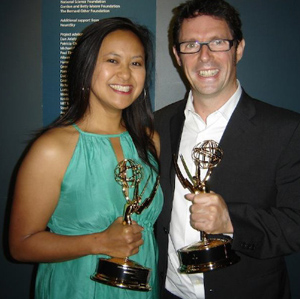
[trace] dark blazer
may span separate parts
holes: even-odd
[[[211,190],[221,195],[227,203],[234,230],[234,234],[232,247],[241,258],[240,262],[227,268],[204,273],[205,294],[207,299],[215,298],[222,299],[253,299],[277,299],[290,298],[290,290],[284,255],[300,250],[300,114],[273,106],[251,98],[243,91],[241,98],[229,121],[221,140],[220,145],[224,152],[224,156],[220,164],[213,171],[209,183]],[[159,270],[162,289],[164,285],[167,265],[168,234],[172,207],[175,173],[172,161],[172,153],[177,155],[184,121],[184,111],[187,100],[182,100],[155,112],[155,127],[160,135],[161,145],[161,184],[165,198],[165,204],[157,222],[156,231],[160,257]]]

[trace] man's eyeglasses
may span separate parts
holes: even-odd
[[[225,52],[230,50],[234,43],[234,38],[233,40],[225,39],[216,39],[208,42],[206,42],[190,41],[178,43],[177,46],[177,51],[182,54],[192,54],[196,53],[200,51],[202,46],[205,45],[209,48],[210,51],[215,52]]]

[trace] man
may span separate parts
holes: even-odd
[[[182,69],[190,85],[191,89],[187,99],[172,104],[155,113],[155,123],[161,139],[161,183],[165,197],[165,205],[157,223],[157,235],[160,251],[160,269],[163,299],[174,298],[263,299],[290,298],[289,280],[283,256],[300,250],[300,116],[296,113],[272,106],[251,98],[242,88],[236,77],[236,66],[242,57],[245,46],[238,12],[224,0],[191,0],[179,6],[175,12],[173,30],[173,51],[178,64]],[[180,274],[177,250],[199,240],[199,230],[211,234],[228,234],[233,237],[232,248],[240,258],[239,262],[228,267],[198,274]],[[172,159],[173,154],[182,154],[191,173],[195,173],[195,166],[191,157],[192,148],[203,140],[213,140],[219,143],[224,152],[223,159],[213,171],[209,182],[211,193],[191,194],[183,188],[176,176]]]

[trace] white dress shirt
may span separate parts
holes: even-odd
[[[179,262],[177,250],[185,246],[200,240],[200,232],[194,229],[190,225],[190,215],[189,208],[191,203],[183,197],[190,191],[183,188],[177,177],[175,178],[175,188],[173,202],[173,207],[171,217],[168,253],[168,265],[166,281],[166,289],[177,296],[184,299],[205,299],[204,288],[203,274],[181,274],[178,272]],[[179,150],[179,155],[182,154],[189,169],[192,175],[195,173],[195,165],[192,160],[191,153],[194,146],[205,140],[213,140],[219,143],[230,118],[240,98],[242,91],[239,81],[237,81],[238,87],[236,91],[230,99],[218,110],[208,116],[205,123],[199,115],[195,111],[193,104],[193,99],[191,91],[189,94],[185,110],[185,120]],[[183,175],[187,177],[186,173],[182,166],[181,160],[178,158],[178,164]],[[201,171],[201,177],[205,175],[205,171]]]

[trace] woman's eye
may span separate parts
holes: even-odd
[[[107,61],[111,63],[116,63],[118,62],[114,59],[108,59]]]
[[[138,62],[133,62],[132,64],[135,66],[142,66],[142,63]]]

